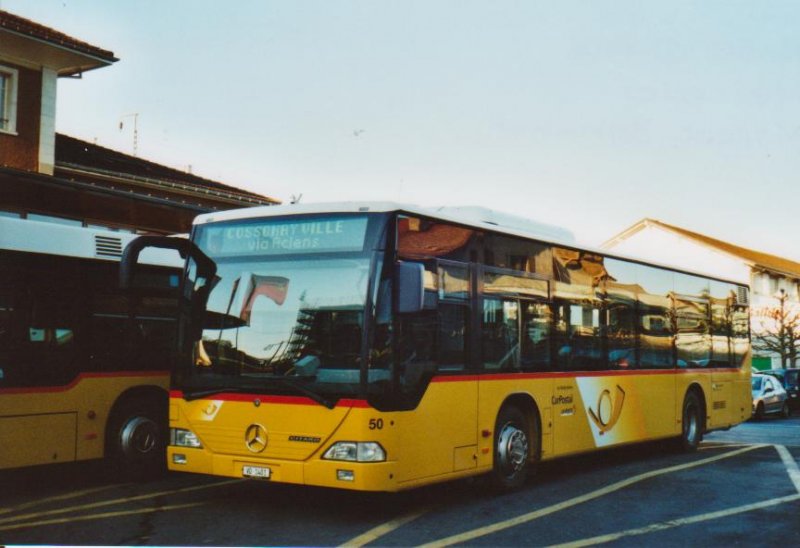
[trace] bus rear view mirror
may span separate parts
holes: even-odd
[[[424,302],[424,265],[420,263],[408,262],[398,262],[397,267],[398,299],[398,313],[416,313],[423,310]]]
[[[171,249],[177,251],[184,260],[190,257],[198,266],[198,276],[209,280],[213,279],[216,272],[216,264],[189,240],[181,238],[158,236],[140,236],[128,244],[123,251],[120,267],[120,287],[125,290],[134,287],[136,267],[139,261],[139,256],[144,249],[151,248]]]

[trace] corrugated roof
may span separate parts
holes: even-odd
[[[60,167],[78,168],[95,174],[128,178],[132,184],[138,181],[179,187],[183,190],[193,190],[199,193],[219,193],[265,205],[281,203],[278,200],[217,182],[182,171],[113,150],[66,135],[57,133],[55,149],[56,170]]]
[[[738,257],[749,263],[753,266],[795,277],[800,277],[800,263],[781,257],[743,247],[695,232],[654,219],[645,218],[623,232],[620,236],[627,233],[632,234],[649,225],[658,226],[703,244],[717,249],[728,254]]]
[[[0,10],[0,27],[16,33],[23,34],[46,42],[100,58],[109,62],[114,62],[118,60],[111,51],[103,49],[72,37],[61,32],[24,18],[18,16],[6,11]]]

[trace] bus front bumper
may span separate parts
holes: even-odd
[[[315,458],[305,461],[297,461],[257,458],[239,455],[213,454],[201,448],[169,446],[167,450],[168,468],[173,471],[197,473],[248,479],[259,479],[263,481],[367,491],[396,491],[400,488],[395,480],[395,462],[357,462],[326,460]]]

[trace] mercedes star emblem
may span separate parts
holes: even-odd
[[[254,453],[260,453],[267,447],[268,439],[266,428],[259,424],[252,424],[245,430],[245,443],[248,450]]]

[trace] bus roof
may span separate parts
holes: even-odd
[[[334,202],[328,203],[290,204],[275,206],[266,206],[241,209],[199,215],[195,220],[195,224],[202,224],[212,222],[290,215],[300,215],[320,213],[354,213],[401,212],[444,220],[468,226],[490,230],[567,245],[575,245],[574,234],[563,228],[477,206],[459,207],[433,207],[429,208],[392,202]]]
[[[743,286],[749,285],[729,277],[722,277],[718,275],[613,252],[577,243],[573,234],[569,230],[559,227],[478,206],[454,207],[424,207],[393,202],[325,202],[313,203],[288,204],[273,206],[262,206],[202,214],[195,218],[193,225],[229,221],[255,219],[279,216],[330,213],[355,213],[400,212],[432,218],[472,227],[536,240],[598,255],[690,274]]]
[[[138,236],[136,234],[93,228],[64,225],[55,223],[15,218],[0,217],[0,250],[5,250],[109,261],[119,261],[125,246]],[[149,264],[174,267],[179,267],[183,264],[178,254],[168,250],[154,249],[143,252],[143,262]]]

